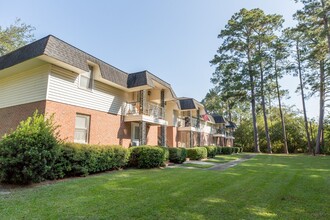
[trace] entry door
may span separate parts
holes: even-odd
[[[138,123],[132,123],[131,126],[131,143],[132,141],[131,145],[133,146],[137,146],[141,145],[139,143],[140,132],[140,128]]]

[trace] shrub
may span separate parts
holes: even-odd
[[[139,146],[137,147],[131,147],[130,150],[131,154],[129,162],[131,166],[141,168],[151,168],[160,167],[165,165],[166,158],[168,154],[168,149],[163,147],[149,146]]]
[[[32,117],[28,117],[25,121],[20,122],[19,126],[10,135],[5,135],[0,143],[0,180],[3,182],[18,184],[27,184],[33,182],[40,182],[49,177],[52,176],[52,168],[59,153],[57,135],[55,131],[57,127],[53,123],[52,117],[48,118],[44,117],[44,115],[40,114],[36,111]]]
[[[232,154],[234,150],[233,147],[223,147],[222,150],[222,154],[224,154],[228,155]]]
[[[204,146],[207,150],[207,157],[212,158],[214,158],[216,156],[217,152],[217,147],[213,146]]]
[[[180,163],[180,164],[184,162],[186,160],[187,154],[187,150],[184,148],[171,148],[167,149],[169,150],[169,160],[172,162],[176,163]]]
[[[66,143],[60,146],[61,154],[57,161],[57,166],[54,170],[54,173],[59,173],[56,175],[60,177],[67,176],[85,176],[91,173],[96,173],[108,170],[118,169],[124,167],[128,164],[129,156],[130,151],[127,149],[120,146],[98,145],[91,145],[72,143]]]
[[[217,155],[223,154],[222,153],[222,148],[224,147],[219,146],[215,147],[217,148]]]
[[[207,149],[204,147],[196,147],[194,148],[188,148],[187,151],[187,157],[191,159],[192,160],[200,160],[206,158],[207,158]]]
[[[244,152],[243,151],[243,147],[240,147],[240,153]]]
[[[168,147],[156,146],[154,147],[159,147],[163,150],[164,154],[164,159],[163,157],[164,164],[163,164],[165,167],[165,162],[168,161],[169,161],[169,148]]]
[[[236,147],[232,147],[233,149],[233,153],[240,153],[240,148]]]

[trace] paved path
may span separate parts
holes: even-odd
[[[228,169],[228,168],[236,166],[236,165],[252,158],[256,156],[257,155],[251,154],[250,155],[246,155],[239,159],[225,163],[222,164],[218,164],[212,167],[207,169],[208,170],[221,170],[219,171],[223,170]]]
[[[212,167],[204,169],[207,170],[223,170],[236,166],[236,165],[252,158],[256,156],[255,154],[248,154],[250,155],[245,155],[241,158],[236,160],[225,163],[218,163],[202,161],[187,161],[183,163],[186,164],[198,164],[213,165]],[[177,167],[189,169],[200,169],[202,168],[190,167],[185,167],[178,164],[174,164],[167,167],[169,168],[173,168]]]

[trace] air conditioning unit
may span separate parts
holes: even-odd
[[[135,140],[131,142],[131,146],[139,146],[139,140]]]

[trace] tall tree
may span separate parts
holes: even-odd
[[[294,74],[292,75],[300,77],[299,78],[299,90],[301,94],[302,103],[304,119],[305,130],[307,142],[308,149],[309,153],[313,153],[312,145],[311,140],[309,128],[309,124],[306,110],[305,97],[306,99],[305,92],[305,84],[306,84],[304,79],[306,78],[304,74],[304,65],[306,57],[306,50],[304,44],[303,38],[303,34],[300,32],[298,28],[291,28],[284,31],[285,37],[287,39],[290,46],[292,49],[294,62],[291,69],[292,70]]]
[[[257,127],[255,86],[256,82],[255,79],[257,76],[253,62],[253,57],[256,52],[255,42],[253,38],[254,36],[254,30],[257,26],[256,21],[258,21],[259,16],[262,11],[258,9],[254,9],[250,11],[246,9],[241,9],[239,12],[234,14],[228,22],[228,23],[218,36],[223,42],[213,60],[209,61],[214,65],[218,65],[215,73],[212,78],[222,82],[222,87],[227,89],[229,91],[232,83],[236,91],[244,91],[247,95],[250,91],[249,97],[251,104],[252,117],[253,123],[255,152],[260,152],[258,132]]]
[[[276,92],[278,101],[278,105],[280,116],[282,128],[283,138],[284,149],[284,153],[288,154],[289,153],[288,149],[287,138],[285,121],[284,114],[282,108],[281,97],[281,93],[280,89],[279,80],[283,75],[283,73],[285,66],[283,67],[283,62],[285,62],[288,56],[287,49],[286,50],[287,44],[285,44],[283,40],[279,39],[277,39],[273,44],[272,55],[273,59],[274,71],[274,75],[276,88]]]
[[[262,10],[258,9],[247,10],[242,8],[239,12],[234,14],[228,22],[224,30],[221,31],[218,37],[224,41],[218,49],[218,53],[211,62],[213,65],[217,65],[216,71],[213,75],[213,82],[218,83],[218,87],[226,88],[228,97],[236,97],[236,103],[240,101],[237,97],[241,97],[249,100],[251,104],[251,109],[254,143],[255,152],[260,152],[257,122],[256,103],[257,95],[256,93],[260,86],[261,82],[262,87],[266,81],[263,77],[264,69],[264,61],[262,58],[265,53],[265,48],[271,40],[272,36],[281,23],[281,17],[276,15],[266,15]],[[264,121],[266,125],[266,130],[268,130],[267,119],[266,113]],[[262,94],[263,106],[265,106],[265,94]],[[268,135],[268,141],[269,149],[271,148],[270,139]],[[265,108],[263,108],[265,113]]]
[[[25,45],[33,41],[34,40],[34,36],[33,32],[35,28],[22,22],[21,19],[17,18],[14,23],[8,27],[4,27],[6,28],[0,26],[0,56],[1,56],[12,51]]]
[[[265,15],[260,17],[258,22],[259,24],[258,28],[255,29],[255,33],[257,42],[257,51],[255,59],[257,64],[259,68],[260,78],[260,87],[261,103],[264,121],[265,128],[265,132],[267,143],[267,148],[269,153],[272,153],[271,146],[271,141],[269,132],[267,115],[266,106],[266,102],[265,86],[267,77],[264,75],[266,74],[265,69],[265,65],[266,65],[272,61],[269,58],[269,53],[271,42],[273,42],[277,37],[275,33],[277,31],[281,28],[284,21],[281,15]]]
[[[327,70],[327,66],[329,61],[330,47],[330,36],[328,24],[329,16],[330,2],[325,0],[300,0],[304,5],[303,10],[298,10],[294,16],[297,21],[298,19],[298,26],[300,30],[303,30],[304,36],[309,42],[310,52],[309,61],[310,59],[310,65],[315,67],[315,62],[318,66],[319,72],[319,79],[318,83],[312,82],[312,87],[319,90],[320,103],[318,134],[316,140],[315,153],[321,153],[321,146],[323,129],[325,108],[325,104],[328,85],[329,82],[327,82],[329,71]]]

